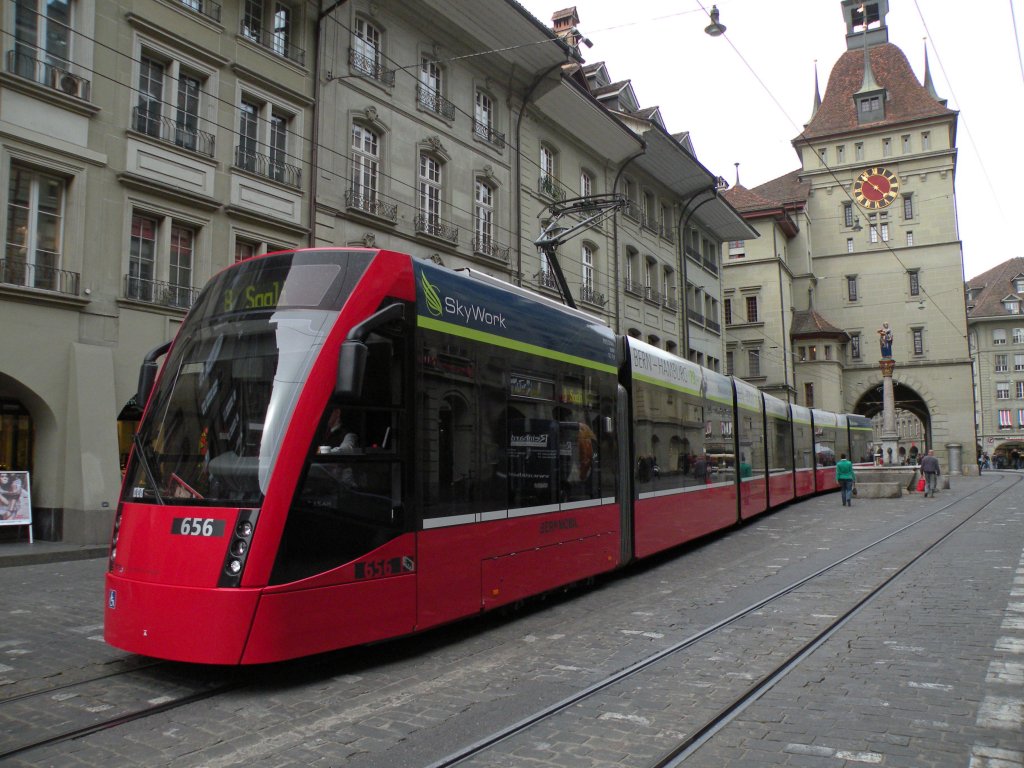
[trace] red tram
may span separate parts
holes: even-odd
[[[445,269],[407,255],[373,249],[306,249],[248,259],[224,270],[204,289],[170,348],[153,350],[140,377],[140,402],[148,402],[126,473],[112,536],[106,585],[105,638],[113,646],[149,656],[200,663],[251,664],[277,661],[413,633],[593,576],[747,519],[795,498],[833,487],[836,449],[856,457],[869,454],[870,426],[866,419],[791,406],[751,387],[608,329],[594,318],[483,275]],[[167,354],[154,385],[155,358]]]

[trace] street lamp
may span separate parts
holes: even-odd
[[[719,22],[719,11],[716,5],[713,5],[710,13],[711,23],[703,31],[710,36],[715,37],[722,35],[726,30],[726,26]]]

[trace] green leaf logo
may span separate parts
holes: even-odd
[[[421,273],[421,283],[428,310],[432,316],[439,317],[443,314],[443,310],[440,297],[435,287],[428,280],[425,273]]]

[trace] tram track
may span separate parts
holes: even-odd
[[[24,692],[0,701],[0,732],[7,735],[0,738],[0,763],[30,751],[70,741],[233,691],[248,684],[234,673],[212,681],[206,676],[201,683],[173,671],[176,666],[173,662],[151,661],[133,667],[37,690]],[[32,703],[48,697],[47,717],[40,717],[40,708]],[[7,742],[10,736],[22,737],[12,743]],[[117,711],[106,715],[112,709]]]
[[[692,647],[828,574],[987,489],[980,488],[963,497],[957,498],[857,549],[685,638],[642,659],[532,714],[430,764],[426,768],[447,768],[465,763],[475,757],[484,756],[500,744],[525,735],[559,715],[624,683],[675,655]],[[789,654],[726,704],[718,706],[717,710],[649,765],[653,768],[672,768],[677,767],[823,645],[876,599],[882,592],[984,510],[1021,482],[1022,478],[1014,476],[1009,485],[954,525],[891,572],[795,651]]]

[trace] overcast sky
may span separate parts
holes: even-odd
[[[845,27],[840,0],[719,0],[720,21],[728,28],[724,36],[713,38],[704,33],[712,3],[702,0],[576,0],[581,32],[594,44],[580,49],[587,63],[606,62],[612,81],[630,79],[641,106],[659,106],[669,132],[689,131],[700,162],[734,185],[738,161],[740,182],[750,189],[800,167],[792,142],[812,116],[815,64],[823,97],[832,67],[846,49]],[[923,80],[926,38],[932,78],[939,96],[960,112],[957,129],[957,207],[967,280],[1014,256],[1024,256],[1010,222],[1024,217],[1024,142],[1017,132],[1024,123],[1024,77],[1018,33],[1024,26],[1024,0],[980,0],[971,4],[945,0],[890,0],[889,40],[903,50],[919,80]],[[518,0],[531,13],[550,27],[552,13],[573,3],[555,0]]]

